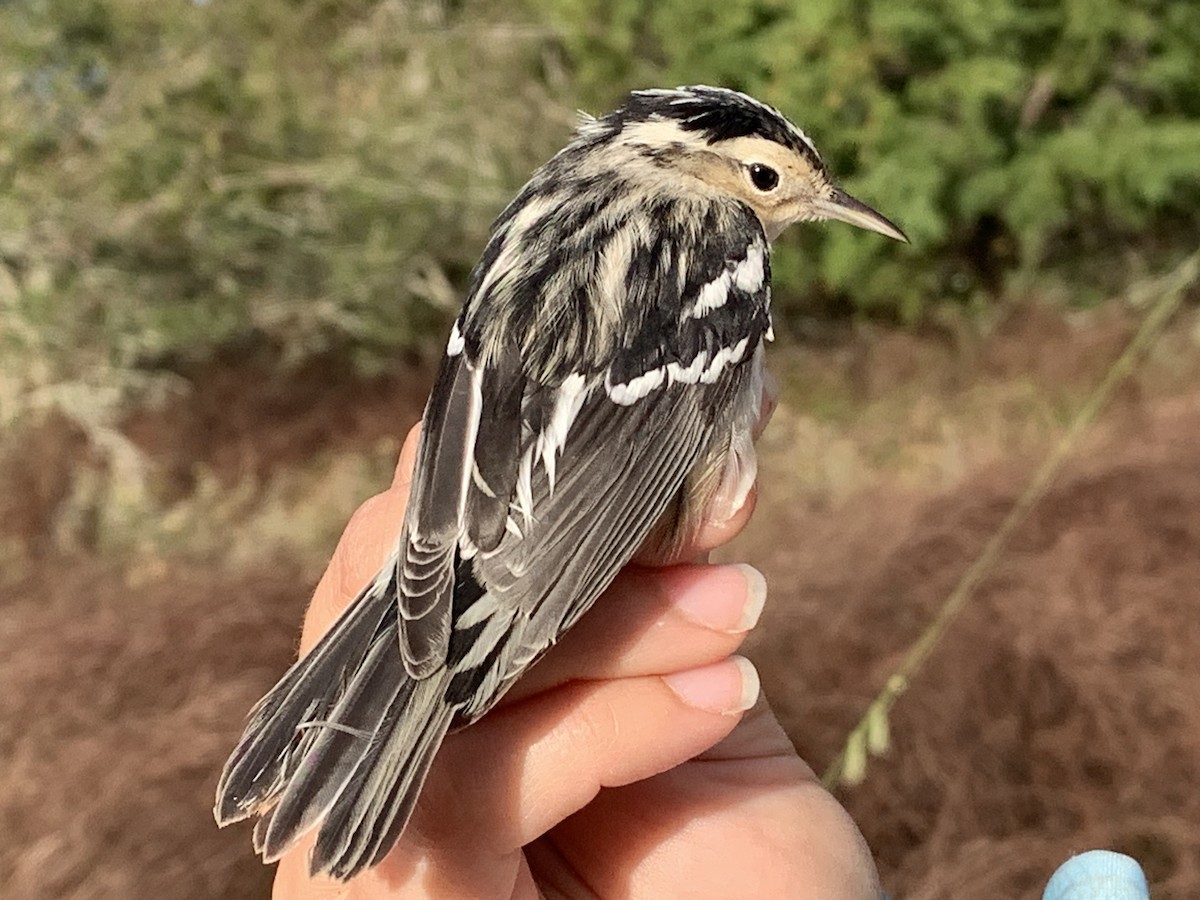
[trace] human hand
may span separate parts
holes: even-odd
[[[803,898],[877,900],[880,893],[873,863],[857,828],[795,751],[758,691],[758,678],[749,662],[733,655],[760,613],[766,590],[760,574],[741,566],[682,565],[664,569],[627,568],[574,629],[481,721],[445,739],[403,838],[381,864],[345,884],[306,874],[311,837],[282,857],[273,895],[280,900],[434,898]],[[416,445],[414,429],[406,442],[392,488],[366,502],[353,517],[308,609],[301,645],[306,653],[389,555],[403,517]],[[733,537],[749,518],[752,502],[731,521],[706,528],[692,549],[697,556]]]

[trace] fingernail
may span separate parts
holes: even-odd
[[[709,567],[695,572],[673,598],[676,607],[684,617],[704,627],[727,633],[744,633],[756,626],[765,605],[767,590],[765,578],[757,569],[745,564]]]
[[[760,681],[757,671],[749,660],[740,656],[734,656],[722,662],[699,668],[663,676],[664,683],[687,705],[701,710],[723,714],[734,714],[751,708],[757,701],[760,689]]]

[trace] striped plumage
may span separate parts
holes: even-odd
[[[741,94],[712,87],[634,93],[620,109],[600,119],[585,119],[572,143],[541,168],[498,219],[471,282],[427,406],[408,507],[397,552],[312,651],[296,663],[257,707],[221,778],[215,815],[222,824],[256,814],[255,845],[266,861],[276,859],[310,828],[320,829],[309,867],[344,879],[379,861],[398,839],[419,795],[429,764],[448,729],[473,722],[584,613],[640,547],[663,559],[686,543],[708,516],[736,512],[752,487],[756,467],[751,438],[762,396],[764,342],[771,338],[769,240],[794,220],[836,217],[901,238],[895,226],[836,189],[809,139],[779,113]]]

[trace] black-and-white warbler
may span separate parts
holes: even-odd
[[[215,813],[221,825],[256,814],[255,845],[266,861],[276,859],[310,829],[319,829],[309,868],[344,879],[381,860],[404,829],[435,753],[448,729],[476,721],[589,607],[639,549],[651,545],[661,557],[684,545],[706,520],[726,518],[743,505],[757,472],[751,434],[761,410],[764,341],[771,340],[769,242],[794,222],[834,218],[905,241],[896,225],[835,187],[811,141],[776,110],[729,89],[689,87],[635,92],[613,113],[583,122],[570,144],[541,168],[495,222],[429,399],[402,533],[393,557],[319,642],[259,703],[220,780]]]

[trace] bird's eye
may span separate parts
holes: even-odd
[[[778,185],[779,179],[779,174],[772,168],[763,164],[756,163],[749,166],[749,173],[752,181],[756,188],[765,192],[773,190]]]

